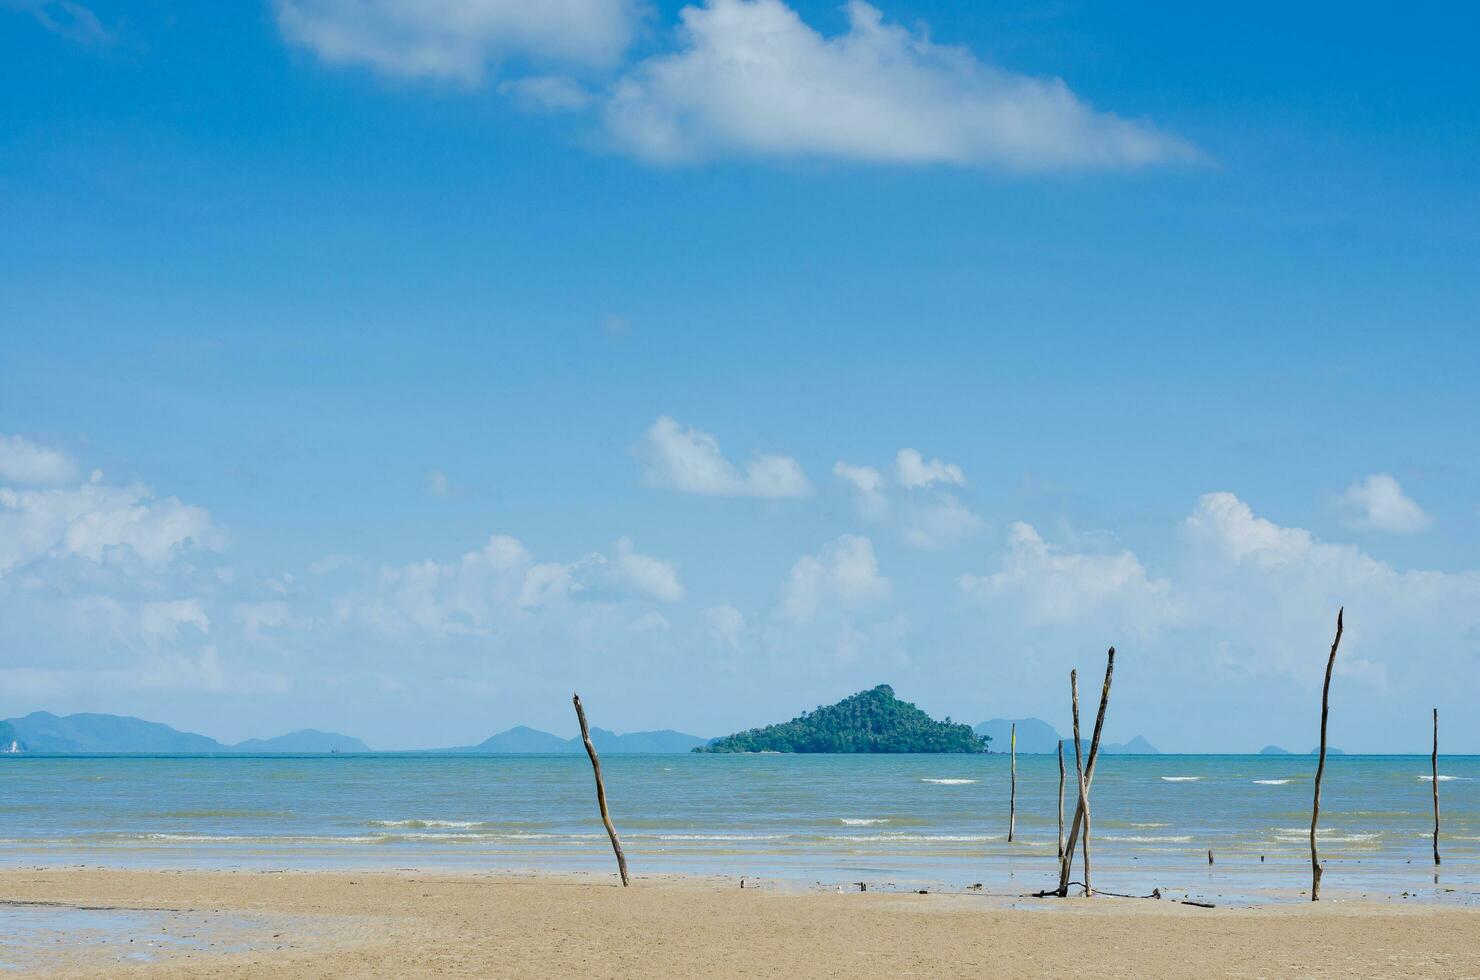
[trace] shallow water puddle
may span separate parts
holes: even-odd
[[[17,903],[0,905],[0,970],[47,970],[85,963],[113,962],[126,963],[150,962],[179,955],[238,952],[284,944],[282,924],[235,914],[208,912],[79,907],[63,905]]]

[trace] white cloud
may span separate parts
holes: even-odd
[[[579,564],[580,570],[577,580],[580,587],[604,595],[645,597],[668,603],[678,602],[684,598],[685,591],[672,564],[653,557],[637,553],[631,540],[624,537],[617,542],[614,556],[609,559],[599,553],[588,556]]]
[[[219,550],[225,539],[205,509],[185,504],[173,497],[158,499],[146,486],[114,487],[92,482],[81,487],[43,490],[16,490],[0,487],[0,575],[37,559],[74,557],[111,565],[126,565],[137,561],[156,568],[169,562],[188,546]]]
[[[503,82],[498,87],[499,93],[511,97],[527,112],[571,112],[583,109],[590,105],[594,98],[590,92],[571,79],[554,75],[537,75],[524,77]],[[604,331],[612,335],[621,335],[627,332],[627,322],[621,317],[608,316],[603,324]]]
[[[877,469],[869,466],[855,466],[839,460],[833,467],[834,475],[850,484],[855,489],[855,502],[860,515],[870,521],[882,520],[889,512],[889,501],[885,488],[884,478]]]
[[[940,494],[929,502],[912,502],[907,508],[903,535],[906,545],[923,550],[940,550],[954,546],[985,529],[985,522],[951,494]]]
[[[77,468],[75,462],[67,455],[59,451],[37,445],[22,437],[0,434],[0,482],[27,485],[54,485],[72,482],[76,476]]]
[[[885,22],[877,9],[858,0],[846,4],[848,31],[828,38],[817,32],[780,0],[711,0],[681,10],[677,52],[649,57],[617,82],[603,111],[604,126],[614,145],[644,159],[668,164],[727,154],[785,157],[822,157],[904,164],[992,165],[1020,171],[1132,167],[1195,157],[1189,145],[1150,126],[1093,110],[1058,79],[1025,77],[982,62],[965,48],[936,45],[925,36]]]
[[[1428,514],[1414,501],[1405,495],[1399,482],[1389,474],[1375,474],[1353,482],[1338,501],[1346,513],[1346,526],[1356,529],[1401,533],[1411,533],[1427,529],[1432,523]]]
[[[472,86],[482,82],[489,62],[510,56],[582,66],[611,66],[628,47],[641,12],[635,0],[340,0],[276,0],[277,25],[287,41],[308,48],[328,64],[361,64],[392,76],[449,80]]]
[[[340,598],[334,603],[337,619],[361,622],[380,634],[392,636],[420,633],[435,637],[486,636],[506,625],[538,611],[579,600],[606,602],[647,599],[671,604],[684,598],[685,591],[672,564],[637,552],[630,539],[619,540],[612,556],[594,551],[571,563],[536,562],[522,543],[507,535],[493,535],[483,547],[449,563],[427,560],[380,570],[367,590]]]
[[[907,489],[928,487],[936,483],[944,483],[962,486],[966,484],[964,474],[959,466],[936,459],[925,461],[919,451],[911,448],[903,448],[898,451],[896,458],[896,479],[901,486]]]
[[[962,575],[958,581],[963,590],[982,601],[1008,600],[1029,624],[1041,625],[1104,619],[1106,628],[1129,629],[1145,634],[1166,623],[1175,610],[1170,582],[1164,578],[1152,578],[1134,554],[1128,551],[1106,554],[1074,553],[1046,542],[1031,525],[1019,522],[1010,525],[1007,552],[1002,558],[1000,571],[986,575]]]
[[[684,427],[670,417],[662,416],[646,433],[642,449],[646,464],[645,477],[651,485],[685,492],[712,495],[784,498],[805,496],[811,492],[811,487],[798,463],[789,457],[763,454],[748,462],[742,472],[724,457],[714,436],[691,427]]]
[[[740,650],[740,635],[745,632],[745,614],[728,603],[728,601],[704,610],[704,621],[709,627],[709,634],[715,642],[731,650]]]
[[[795,623],[804,623],[813,619],[822,604],[829,600],[836,600],[847,606],[857,606],[886,599],[892,590],[891,582],[880,574],[872,543],[868,538],[856,535],[842,535],[829,544],[817,556],[805,555],[796,562],[783,589],[781,608],[783,617]]]
[[[21,11],[29,11],[38,23],[47,30],[79,44],[100,46],[113,44],[116,39],[114,32],[105,27],[93,11],[84,4],[70,0],[0,0],[0,8],[8,8]]]

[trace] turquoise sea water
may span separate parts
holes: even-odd
[[[101,865],[217,868],[389,867],[611,871],[612,859],[596,810],[590,766],[584,756],[363,756],[293,757],[0,757],[0,863],[10,866]],[[1051,756],[1019,756],[1016,838],[1008,843],[1008,758],[997,756],[612,756],[603,760],[613,815],[635,873],[682,872],[770,877],[831,884],[857,881],[1026,891],[1045,886],[1055,876],[1057,763]],[[1153,888],[1296,900],[1309,879],[1308,832],[1314,759],[1306,756],[1102,756],[1092,791],[1092,856],[1099,886],[1143,894]],[[1436,884],[1431,856],[1432,807],[1428,757],[1346,756],[1329,759],[1323,792],[1322,847],[1326,890],[1468,901],[1480,891],[1480,757],[1441,758],[1444,866]],[[1073,815],[1072,769],[1066,806]]]

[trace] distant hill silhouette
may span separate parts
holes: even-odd
[[[600,754],[652,754],[685,753],[706,744],[706,739],[671,730],[647,731],[619,734],[597,727],[590,729],[593,744]],[[525,726],[517,726],[494,735],[477,745],[445,750],[450,752],[490,754],[580,753],[585,751],[580,737],[564,738]]]
[[[1276,745],[1268,745],[1260,750],[1259,755],[1292,755],[1290,751]]]
[[[1100,751],[1106,754],[1160,754],[1159,750],[1150,743],[1142,736],[1138,735],[1125,743],[1102,743]]]
[[[974,730],[976,734],[990,737],[992,750],[998,752],[1009,752],[1011,730],[1013,723],[1017,724],[1017,751],[1021,754],[1033,754],[1056,753],[1058,742],[1062,737],[1049,723],[1032,717],[1019,719],[992,719],[978,724]]]
[[[361,740],[342,735],[309,729],[265,740],[254,739],[235,745],[227,745],[207,736],[177,730],[167,725],[128,716],[88,713],[59,716],[43,710],[0,722],[0,750],[8,749],[14,740],[27,753],[58,754],[191,754],[365,752],[370,750]]]

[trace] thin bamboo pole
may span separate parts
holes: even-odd
[[[1015,828],[1015,803],[1016,781],[1016,726],[1014,722],[1011,727],[1010,739],[1011,755],[1010,807],[1009,830],[1007,839],[1009,843],[1013,843]]]
[[[627,887],[630,882],[625,858],[620,841],[609,814],[601,768],[596,750],[591,740],[587,721],[579,695],[574,694],[573,703],[579,722],[582,739],[593,768],[600,814],[614,850],[623,887]]]
[[[1431,757],[1434,817],[1433,846],[1434,863],[1437,868],[1441,863],[1439,844],[1440,822],[1439,783],[1439,774],[1437,766],[1438,750],[1438,714],[1436,706],[1433,710],[1433,748]]]
[[[1063,747],[1063,742],[1061,738],[1058,742],[1058,767],[1059,771],[1058,794],[1058,859],[1062,862],[1064,854],[1064,799],[1065,773]]]
[[[1102,696],[1093,736],[1091,741],[1085,775],[1086,793],[1092,784],[1113,675],[1116,648],[1112,647],[1108,650],[1106,671],[1102,689]],[[1078,842],[1082,821],[1082,810],[1078,806],[1070,826],[1069,835],[1061,863],[1058,893],[1059,897],[1066,897],[1072,865],[1072,854]]]
[[[1084,841],[1084,893],[1086,897],[1091,894],[1089,850],[1088,845],[1089,811],[1084,761],[1081,744],[1078,690],[1077,689],[1077,672],[1071,669],[1071,689],[1073,732],[1075,748],[1079,811],[1085,828]]]
[[[1312,817],[1310,833],[1310,846],[1312,866],[1312,901],[1318,901],[1323,868],[1319,862],[1317,843],[1317,833],[1320,809],[1321,786],[1327,754],[1327,727],[1329,711],[1329,690],[1335,661],[1343,630],[1344,607],[1339,609],[1335,637],[1330,650],[1323,688],[1318,767],[1315,775]]]

